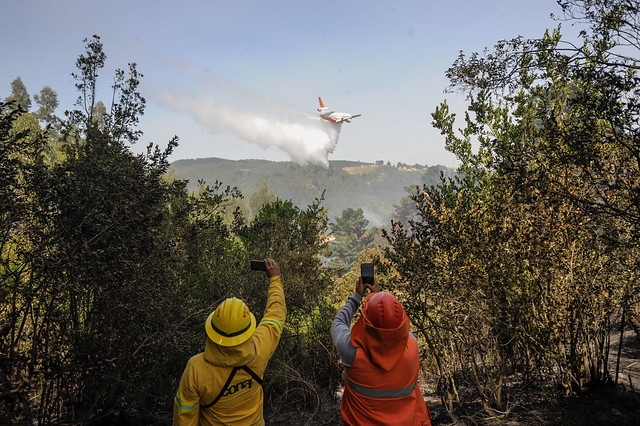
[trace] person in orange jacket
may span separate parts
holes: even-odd
[[[277,263],[271,259],[265,259],[266,274],[269,280],[269,287],[266,307],[260,323],[256,325],[256,319],[244,302],[237,298],[227,298],[210,314],[205,323],[207,338],[204,352],[193,356],[188,362],[182,376],[178,390],[174,399],[173,426],[251,425],[260,426],[265,425],[263,414],[263,396],[262,381],[267,364],[276,350],[285,321],[286,311],[284,291]]]
[[[356,290],[337,314],[332,325],[332,338],[345,369],[344,390],[341,403],[341,417],[344,424],[361,426],[370,425],[410,425],[431,426],[430,413],[417,382],[420,363],[417,341],[409,330],[410,321],[400,301],[392,294],[380,291],[378,280],[374,278],[373,284],[364,284],[361,276],[356,283]],[[361,316],[350,330],[351,319],[362,302]],[[372,292],[362,301],[364,294],[367,288]]]

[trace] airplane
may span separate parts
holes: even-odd
[[[347,122],[350,123],[352,118],[361,116],[361,114],[352,115],[347,113],[342,113],[331,111],[327,108],[325,106],[321,98],[322,97],[318,97],[319,104],[319,108],[317,109],[319,113],[320,117],[326,121],[337,123]]]

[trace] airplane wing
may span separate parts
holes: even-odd
[[[345,121],[349,123],[350,123],[352,118],[360,117],[361,115],[362,114],[357,114],[348,117],[344,117],[339,121],[341,122]]]

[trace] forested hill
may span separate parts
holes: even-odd
[[[444,166],[429,166],[384,163],[380,161],[374,164],[350,161],[331,161],[328,169],[312,165],[301,166],[293,162],[278,162],[263,160],[228,160],[216,158],[189,160],[179,160],[172,163],[172,170],[176,177],[189,180],[189,190],[195,190],[200,179],[210,186],[216,181],[239,189],[247,199],[256,192],[264,181],[277,197],[291,201],[297,206],[304,208],[325,192],[324,200],[321,205],[327,208],[331,222],[347,208],[362,208],[371,225],[379,226],[386,225],[392,216],[394,208],[407,193],[406,188],[412,185],[435,184],[440,182],[440,170],[450,176],[455,170]]]

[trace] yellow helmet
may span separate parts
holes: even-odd
[[[233,297],[225,300],[210,314],[205,323],[205,327],[208,337],[215,343],[222,346],[234,346],[243,343],[251,337],[256,327],[256,321],[255,317],[250,311],[246,304],[240,299]]]

